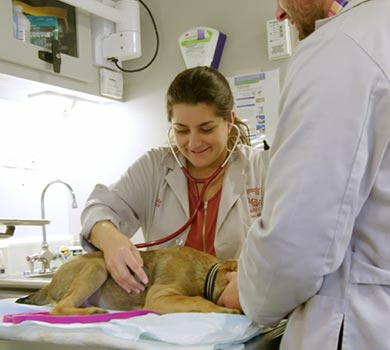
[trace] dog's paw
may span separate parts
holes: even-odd
[[[88,307],[84,309],[88,312],[88,314],[92,315],[93,314],[101,314],[108,313],[108,311],[104,309],[97,307]]]
[[[83,308],[77,307],[72,307],[60,305],[56,305],[51,311],[50,313],[53,315],[63,316],[64,315],[87,315],[100,314],[107,313],[108,311],[104,309],[92,306]]]

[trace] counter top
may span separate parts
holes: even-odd
[[[36,277],[30,278],[32,277],[18,276],[9,276],[11,277],[0,278],[0,289],[39,289],[49,284],[51,280],[51,278],[47,278],[41,277],[43,278]]]

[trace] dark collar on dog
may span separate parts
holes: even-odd
[[[209,270],[206,276],[205,284],[204,289],[204,297],[208,300],[213,301],[213,295],[215,282],[218,270],[221,264],[221,262],[214,264]]]

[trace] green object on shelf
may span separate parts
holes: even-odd
[[[51,49],[52,39],[58,40],[59,36],[59,25],[57,17],[51,16],[36,16],[26,15],[30,21],[31,25],[31,37],[30,42],[35,45],[43,47],[47,49]]]

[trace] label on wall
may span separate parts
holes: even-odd
[[[269,60],[276,60],[286,58],[292,56],[292,42],[291,29],[288,19],[281,21],[274,19],[272,20],[268,20],[266,25],[267,33],[268,56]]]
[[[280,86],[279,69],[275,70],[228,77],[228,80],[231,86],[235,102],[235,109],[236,115],[248,125],[250,132],[251,144],[255,147],[263,147],[263,139],[272,144],[273,135],[278,121],[278,108],[280,97]]]
[[[100,68],[100,89],[101,95],[117,99],[122,99],[123,95],[123,75],[121,72],[117,72],[104,68]]]

